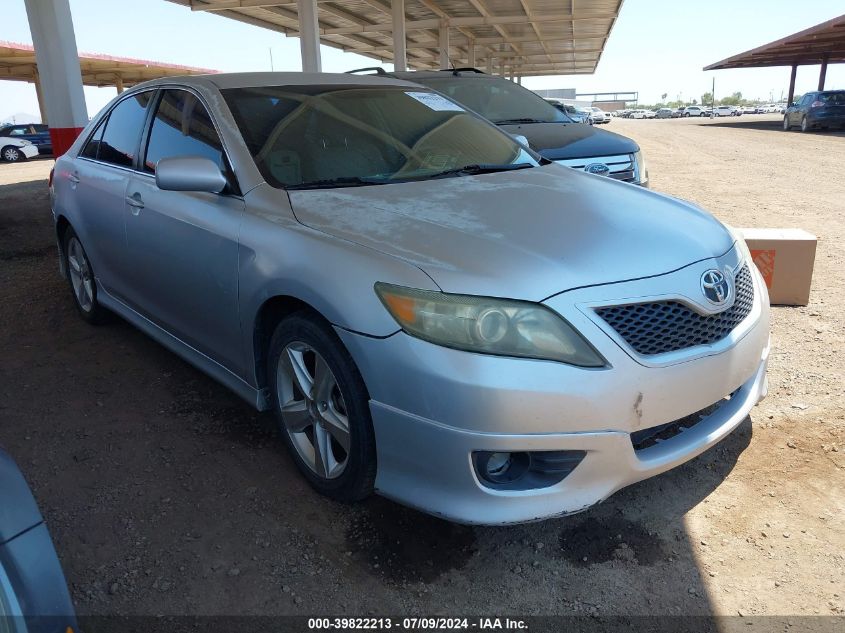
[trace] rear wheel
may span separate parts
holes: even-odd
[[[11,162],[17,162],[23,160],[24,157],[21,151],[17,148],[13,146],[5,146],[0,153],[4,161]]]
[[[68,228],[65,234],[64,245],[65,264],[75,304],[82,318],[92,324],[98,324],[104,322],[107,317],[107,312],[98,302],[95,276],[89,260],[80,240],[72,228]]]
[[[336,500],[350,502],[362,499],[372,493],[376,474],[375,438],[369,408],[369,396],[362,378],[352,358],[330,326],[312,312],[302,311],[285,318],[278,326],[271,340],[268,366],[272,403],[285,441],[300,471],[317,491]]]

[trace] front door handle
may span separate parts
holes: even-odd
[[[74,185],[78,184],[80,181],[79,177],[74,174],[71,174],[68,178],[70,182]]]
[[[140,194],[136,192],[130,196],[127,196],[126,199],[127,204],[131,207],[131,211],[133,215],[138,215],[141,209],[144,208],[144,204]]]

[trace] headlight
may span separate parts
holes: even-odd
[[[592,346],[561,317],[544,306],[532,303],[483,297],[451,294],[407,288],[383,283],[376,283],[375,290],[382,302],[393,317],[408,334],[435,344],[467,351],[496,355],[551,360],[584,367],[602,367],[607,363]]]
[[[644,183],[648,181],[648,175],[645,161],[642,150],[639,150],[634,153],[634,158],[636,173],[637,182]]]

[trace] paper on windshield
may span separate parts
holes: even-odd
[[[411,91],[406,94],[431,109],[437,111],[466,111],[461,106],[454,102],[449,100],[438,94],[427,92],[415,92]]]

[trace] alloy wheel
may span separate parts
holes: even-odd
[[[303,342],[295,341],[285,346],[279,358],[276,379],[277,396],[284,428],[299,456],[316,475],[324,479],[335,479],[343,473],[349,460],[350,430],[347,409],[335,376],[324,359],[314,348]]]
[[[94,281],[90,266],[81,244],[75,235],[68,241],[67,254],[68,268],[75,297],[81,309],[85,312],[89,312],[93,309],[94,301]]]

